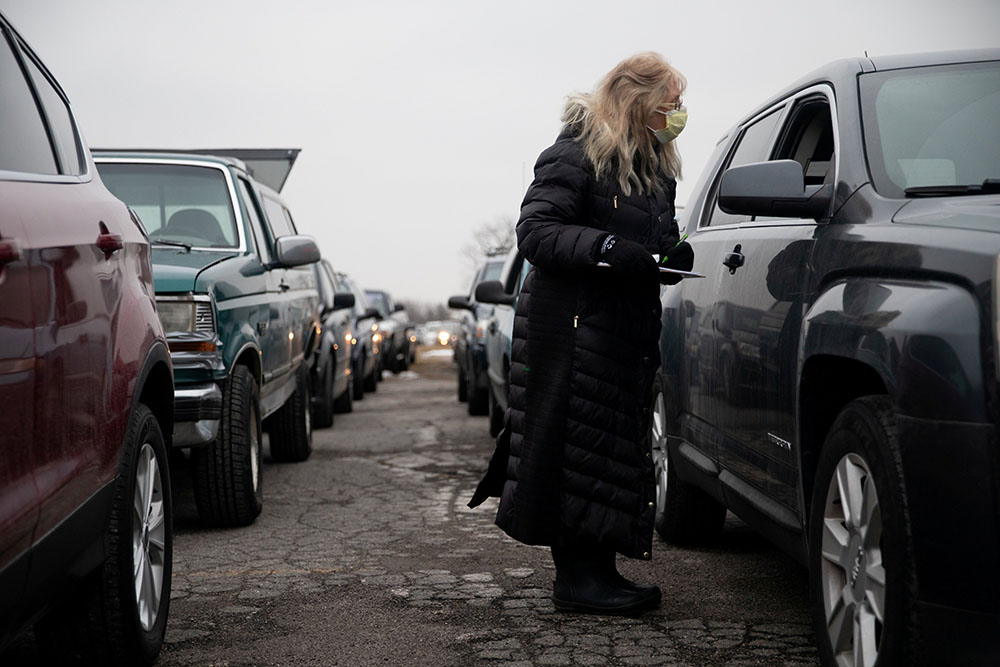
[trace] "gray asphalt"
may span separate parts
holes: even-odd
[[[454,366],[445,351],[422,355],[411,371],[387,378],[349,414],[337,416],[334,428],[315,432],[313,456],[303,464],[264,464],[265,510],[253,527],[210,531],[199,526],[187,475],[175,472],[176,499],[174,579],[168,631],[159,665],[765,665],[815,665],[817,661],[810,624],[805,570],[730,515],[722,539],[710,548],[676,548],[657,540],[651,562],[618,560],[620,570],[634,580],[657,583],[665,594],[662,607],[639,618],[607,618],[556,613],[550,600],[553,571],[547,549],[518,545],[494,527],[495,500],[471,511],[465,506],[493,448],[484,417],[471,417],[456,399]],[[33,664],[37,653],[28,634],[3,657],[3,664]]]

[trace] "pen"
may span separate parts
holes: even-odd
[[[689,234],[685,233],[679,240],[675,245],[674,248],[678,247],[679,245],[685,241]],[[661,263],[662,263],[670,259],[666,256],[660,259]]]

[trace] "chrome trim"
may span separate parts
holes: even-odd
[[[192,250],[203,252],[230,253],[236,252],[243,253],[247,252],[247,244],[245,232],[246,222],[240,206],[232,176],[228,165],[208,160],[204,161],[189,159],[150,158],[100,157],[94,156],[94,164],[151,164],[189,166],[216,169],[223,172],[229,193],[239,238],[239,247],[217,248],[197,246],[191,246]],[[154,240],[149,240],[152,247],[157,245]]]

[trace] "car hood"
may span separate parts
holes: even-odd
[[[900,208],[892,219],[894,223],[917,224],[995,232],[1000,232],[1000,195],[972,195],[957,197],[944,197],[913,199]]]
[[[156,247],[153,251],[152,256],[154,286],[156,293],[180,293],[195,292],[197,279],[200,273],[210,267],[237,256],[236,252],[231,253],[209,252],[194,250],[188,252],[182,249]]]

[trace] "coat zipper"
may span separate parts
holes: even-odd
[[[578,320],[579,316],[577,315],[575,315],[573,319],[573,325],[574,329],[578,328]]]
[[[614,195],[613,198],[613,204],[615,209],[619,208],[618,207],[618,204],[617,199],[618,199],[617,195]]]

